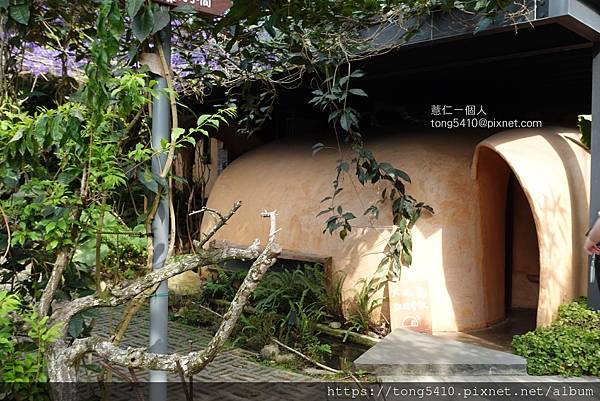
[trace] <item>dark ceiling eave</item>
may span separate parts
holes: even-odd
[[[548,17],[540,20],[548,19],[568,28],[589,40],[595,42],[600,41],[600,5],[597,1],[589,0],[585,1],[581,0],[541,0],[548,2]]]

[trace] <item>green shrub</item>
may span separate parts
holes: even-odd
[[[47,399],[42,387],[29,385],[32,382],[47,382],[43,355],[49,344],[59,338],[59,326],[47,327],[47,317],[41,318],[28,306],[22,304],[20,297],[3,290],[0,293],[0,361],[0,380],[3,384],[0,393],[0,399],[4,399],[8,395],[12,395],[15,399],[40,400]]]
[[[590,310],[586,306],[584,297],[573,302],[560,306],[558,319],[549,327],[539,328],[532,332],[515,336],[512,343],[515,353],[527,359],[528,372],[533,375],[554,375],[570,376],[591,375],[600,376],[600,312]]]

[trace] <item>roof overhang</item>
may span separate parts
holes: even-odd
[[[488,35],[517,29],[553,24],[562,26],[591,42],[600,42],[600,0],[526,0],[524,6],[515,4],[492,20],[482,15],[475,15],[459,11],[448,12],[440,10],[418,20],[412,19],[397,24],[379,25],[365,32],[367,36],[373,36],[373,48],[383,48],[397,46],[410,47],[427,45],[442,42],[466,39],[470,37]],[[407,28],[416,25],[420,28],[406,40]],[[510,19],[509,15],[515,12],[519,7],[526,9],[515,18]]]

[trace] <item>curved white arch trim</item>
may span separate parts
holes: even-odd
[[[540,256],[540,283],[537,322],[538,326],[550,324],[556,315],[559,304],[584,294],[587,272],[587,258],[583,250],[584,233],[588,224],[590,155],[578,142],[578,135],[573,130],[559,128],[523,129],[504,131],[491,136],[478,144],[475,151],[471,169],[472,178],[477,179],[480,162],[481,148],[488,148],[498,154],[515,174],[526,195],[533,214],[537,232]]]

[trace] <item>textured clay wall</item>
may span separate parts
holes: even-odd
[[[554,211],[544,205],[544,198],[532,208],[537,230],[543,221],[560,230],[560,243],[544,234],[540,238],[540,252],[551,250],[546,244],[554,243],[558,249],[553,253],[564,255],[551,271],[541,272],[538,323],[547,324],[555,312],[557,301],[581,293],[585,280],[580,271],[585,258],[579,252],[581,240],[571,231],[583,223],[581,216],[587,215],[584,166],[587,161],[585,152],[577,150],[554,130],[499,133],[482,143],[473,161],[474,150],[482,137],[472,131],[466,132],[403,133],[374,140],[367,144],[379,160],[391,162],[407,172],[414,182],[406,187],[409,193],[432,206],[436,215],[422,217],[413,229],[413,267],[403,270],[402,281],[389,286],[389,313],[393,327],[428,320],[433,331],[454,331],[483,327],[504,318],[504,235],[507,176],[511,168],[536,171],[534,182],[519,180],[531,205],[531,194],[525,186],[551,180],[565,180],[571,169],[584,175],[566,184],[555,185],[552,189],[567,192],[561,198],[567,200],[579,199],[575,205],[560,203]],[[273,142],[246,154],[229,165],[217,180],[210,195],[208,207],[227,211],[235,201],[241,200],[244,205],[215,238],[237,244],[249,244],[256,238],[265,240],[268,230],[267,223],[258,216],[265,209],[278,211],[279,241],[283,249],[333,257],[333,268],[346,272],[345,297],[351,300],[360,280],[374,274],[390,231],[386,208],[381,211],[380,227],[372,227],[363,216],[353,221],[355,227],[345,241],[323,233],[325,217],[315,217],[324,207],[319,200],[330,195],[338,151],[323,151],[312,157],[311,147],[315,140]],[[370,188],[363,189],[353,176],[345,176],[343,184],[344,190],[338,197],[345,208],[360,216],[368,203],[376,199],[376,192]],[[527,152],[556,152],[552,146],[539,146],[549,140],[560,143],[558,153],[575,152],[574,156],[553,156],[533,157],[521,151],[523,146],[530,147]],[[576,211],[576,226],[555,226],[571,218],[572,210]],[[545,270],[551,266],[546,256],[540,255],[540,267]],[[539,216],[560,212],[562,218],[545,220]],[[556,170],[544,175],[548,163],[560,164],[551,168]],[[514,152],[518,155],[519,162],[505,160]],[[212,223],[207,218],[202,225],[206,231]],[[578,193],[571,198],[570,184]]]
[[[470,178],[470,167],[473,150],[477,141],[467,135],[451,135],[445,132],[437,134],[427,133],[404,134],[380,139],[367,144],[380,161],[387,161],[405,169],[414,182],[407,189],[413,196],[430,204],[436,211],[435,215],[422,217],[413,231],[413,266],[403,272],[402,280],[426,285],[425,291],[428,295],[423,301],[430,312],[434,330],[451,331],[481,326],[485,321],[482,305],[481,270],[478,264],[480,254],[476,182]],[[266,239],[267,223],[259,217],[259,211],[276,209],[279,213],[280,239],[282,247],[287,250],[319,254],[333,257],[333,268],[347,272],[345,287],[347,298],[352,298],[359,280],[373,274],[381,259],[386,240],[390,233],[390,220],[383,217],[379,224],[388,228],[372,228],[365,218],[360,217],[353,222],[355,227],[345,240],[322,233],[326,217],[315,217],[325,206],[319,201],[331,194],[336,162],[339,158],[338,151],[322,151],[313,157],[311,151],[312,141],[288,141],[266,145],[239,158],[228,167],[218,179],[209,198],[208,207],[225,210],[238,199],[245,204],[226,227],[218,233],[218,238],[238,244],[250,244],[255,238]],[[357,216],[362,216],[366,204],[376,199],[376,192],[369,188],[363,190],[353,176],[345,176],[343,185],[344,189],[337,198]],[[390,305],[393,314],[405,312]],[[389,209],[382,209],[381,216],[387,216]]]
[[[536,228],[532,212],[528,202],[524,191],[515,179],[511,181],[513,197],[513,214],[508,218],[512,218],[512,292],[511,307],[516,308],[537,309],[539,286],[539,251]]]

